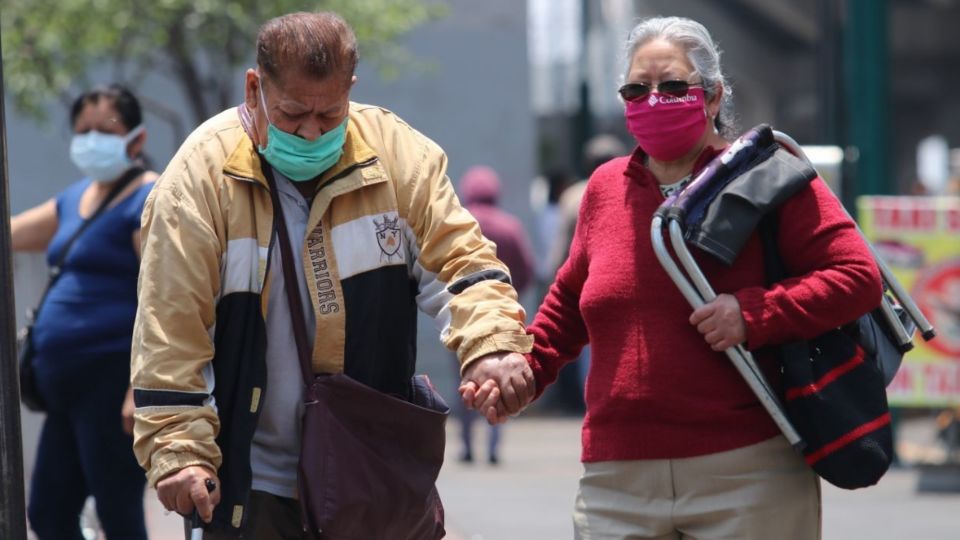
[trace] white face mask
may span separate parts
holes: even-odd
[[[94,131],[74,135],[71,142],[70,155],[73,162],[84,174],[95,180],[109,181],[118,177],[132,166],[132,162],[127,153],[127,144],[144,131],[144,125],[139,125],[124,136]]]

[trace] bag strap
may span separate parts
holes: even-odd
[[[277,185],[271,167],[261,155],[262,170],[267,181],[274,211],[274,227],[276,231],[281,257],[281,263],[284,280],[284,289],[287,297],[288,303],[301,372],[305,385],[309,387],[314,378],[302,300],[299,293],[299,283],[296,273],[296,266],[290,245],[290,239],[278,193]]]
[[[111,202],[136,178],[145,172],[144,167],[134,166],[127,170],[114,184],[104,199],[90,217],[85,219],[64,245],[54,265],[50,268],[49,279],[36,307],[30,315],[31,320],[35,320],[49,292],[60,276],[67,257],[71,248],[80,236],[106,209]]]
[[[127,170],[116,182],[92,215],[84,221],[73,235],[69,239],[65,244],[57,261],[52,270],[58,274],[64,263],[70,249],[79,236],[87,229],[92,222],[104,212],[107,207],[116,197],[126,187],[136,178],[143,174],[144,170],[142,167],[135,166]]]
[[[762,217],[758,225],[758,231],[762,244],[762,254],[764,269],[764,278],[767,288],[789,276],[789,275],[783,262],[778,243],[779,215],[778,211],[772,211]],[[774,356],[779,359],[782,368],[785,362],[796,361],[810,357],[810,349],[807,341],[801,340],[765,347],[773,352]]]
[[[762,254],[764,269],[764,278],[765,282],[768,287],[786,278],[787,274],[784,264],[781,257],[778,243],[779,219],[779,212],[773,211],[762,217],[758,225],[758,231],[762,245]]]

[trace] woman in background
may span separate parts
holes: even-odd
[[[99,521],[107,539],[146,539],[143,506],[144,476],[132,453],[132,397],[129,392],[130,346],[137,301],[136,293],[140,248],[140,217],[145,200],[158,174],[144,169],[142,153],[146,137],[139,103],[131,92],[118,84],[81,94],[72,105],[70,118],[74,134],[70,149],[71,160],[85,176],[51,199],[12,218],[12,249],[23,251],[46,251],[48,264],[56,266],[69,240],[94,213],[116,186],[120,191],[70,246],[60,274],[44,300],[33,328],[34,368],[38,390],[47,407],[31,482],[28,514],[31,526],[40,540],[82,540],[79,518],[88,495],[95,498]]]

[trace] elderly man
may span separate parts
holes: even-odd
[[[468,212],[459,205],[446,173],[446,156],[438,146],[384,108],[350,102],[358,56],[355,35],[346,23],[334,13],[293,13],[266,22],[257,38],[257,67],[246,72],[244,103],[209,119],[188,138],[162,175],[144,209],[139,311],[134,333],[133,372],[136,405],[135,452],[165,508],[186,514],[196,509],[209,526],[206,538],[300,538],[303,533],[298,502],[298,466],[304,387],[292,325],[298,318],[290,304],[302,304],[314,374],[343,373],[384,393],[405,396],[415,365],[416,306],[436,319],[443,343],[458,355],[465,381],[497,380],[501,398],[514,411],[529,401],[533,391],[532,374],[508,376],[526,365],[522,355],[532,344],[523,327],[524,315],[506,270]],[[287,230],[297,272],[284,271],[274,215]]]

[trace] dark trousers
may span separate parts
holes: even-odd
[[[252,491],[247,507],[249,512],[244,528],[236,533],[214,532],[204,532],[203,540],[231,540],[241,538],[245,540],[306,540],[310,538],[302,531],[300,507],[298,500],[281,497],[258,491]]]
[[[129,354],[84,359],[64,355],[62,359],[37,358],[38,387],[50,409],[42,429],[31,483],[28,515],[32,529],[40,540],[82,540],[79,517],[88,495],[94,497],[101,527],[109,540],[146,540],[143,506],[145,475],[137,463],[132,450],[132,437],[122,430],[121,407],[129,382]]]

